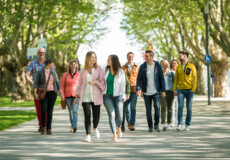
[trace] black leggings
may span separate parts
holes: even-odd
[[[96,128],[97,128],[99,122],[100,114],[100,105],[94,105],[94,103],[92,102],[83,102],[82,104],[84,112],[85,122],[85,126],[86,134],[91,134],[91,110],[90,106],[92,106],[93,116],[93,127]]]
[[[46,128],[47,130],[52,128],[51,126],[52,122],[53,110],[54,106],[57,96],[57,92],[51,91],[47,91],[46,94],[45,98],[42,100],[40,100],[41,108],[41,119],[42,127],[45,127],[46,121],[46,115],[47,117],[47,124]]]

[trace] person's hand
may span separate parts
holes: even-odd
[[[177,92],[175,91],[173,91],[174,96],[177,96]]]
[[[33,82],[34,81],[30,80],[28,81],[31,86],[33,86]]]
[[[122,102],[125,102],[125,98],[122,98]]]
[[[93,81],[89,81],[88,84],[93,85],[97,83]]]
[[[74,102],[74,104],[78,104],[78,97],[76,95]]]
[[[139,96],[140,96],[141,92],[142,91],[136,91],[136,95]]]
[[[166,92],[161,92],[161,96],[164,97],[166,96]]]
[[[98,80],[100,83],[103,82],[103,81],[100,77]]]
[[[37,93],[34,93],[34,96],[36,100],[39,100],[39,97]]]
[[[129,98],[128,94],[126,97],[126,100],[130,99]]]
[[[61,100],[64,101],[65,99],[61,93]]]

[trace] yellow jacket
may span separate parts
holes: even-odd
[[[176,70],[175,77],[174,81],[173,90],[176,91],[176,89],[191,89],[192,92],[195,92],[197,84],[197,75],[195,66],[191,63],[188,62],[185,67],[185,70],[183,70],[183,66],[182,64],[178,65]]]

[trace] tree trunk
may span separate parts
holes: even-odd
[[[206,94],[205,90],[204,75],[204,64],[200,61],[193,61],[197,71],[197,84],[196,93],[199,95],[204,95]]]
[[[227,58],[225,61],[219,62],[215,62],[211,63],[211,71],[212,71],[215,78],[214,95],[216,97],[222,97],[227,96],[228,92],[227,93],[228,89],[228,80],[227,73],[229,69],[228,62]]]
[[[26,67],[23,67],[20,71],[11,73],[12,75],[12,88],[13,86],[11,94],[12,96],[12,100],[10,101],[14,102],[17,102],[27,100],[32,100],[33,98],[32,91],[32,87],[28,85],[28,84],[25,77],[25,71]]]

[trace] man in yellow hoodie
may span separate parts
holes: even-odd
[[[177,94],[178,98],[178,126],[177,130],[179,131],[182,130],[183,122],[183,112],[184,102],[184,98],[186,98],[186,103],[187,113],[185,125],[186,125],[184,129],[185,131],[189,131],[190,129],[191,120],[192,114],[192,105],[193,95],[196,89],[197,83],[197,75],[195,66],[191,63],[188,62],[188,57],[189,55],[187,51],[180,51],[179,54],[179,59],[181,62],[181,64],[177,66],[176,72],[175,73],[175,77],[173,89],[175,97]]]

